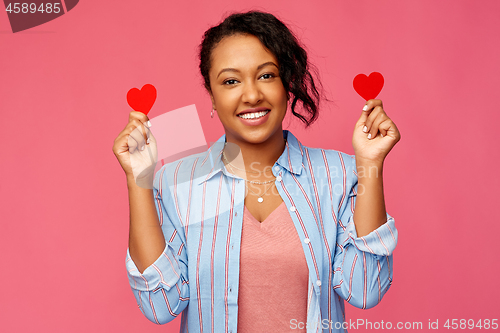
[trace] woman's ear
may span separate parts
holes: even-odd
[[[212,103],[212,107],[215,111],[216,110],[215,101],[212,94],[210,94],[211,99]]]
[[[216,110],[215,101],[212,93],[210,89],[207,89],[208,92],[210,96],[212,104],[212,108],[215,110]]]

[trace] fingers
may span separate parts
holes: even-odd
[[[388,132],[391,128],[392,124],[392,122],[388,117],[387,119],[380,123],[378,127],[380,132],[382,135],[382,137],[386,136]]]
[[[154,137],[149,127],[151,127],[151,123],[148,116],[141,112],[133,111],[129,113],[129,121],[125,128],[119,135],[115,140],[114,151],[117,142],[127,142],[127,144],[123,143],[120,145],[127,149],[130,153],[134,153],[136,149],[144,149],[144,145],[149,145],[154,138]]]
[[[357,123],[357,126],[361,126],[363,128],[370,114],[374,109],[374,108],[378,106],[383,107],[382,102],[380,99],[369,99],[365,104],[363,108],[363,111]]]
[[[391,119],[387,119],[379,125],[379,129],[381,132],[384,131],[384,136],[388,135],[394,139],[396,144],[399,140],[400,140],[401,136],[399,131],[396,125]]]
[[[377,106],[379,106],[383,108],[383,105],[382,100],[378,99],[370,99],[364,104],[367,105],[369,109],[371,109]]]
[[[128,141],[129,151],[131,154],[142,147],[144,147],[144,142],[145,142],[143,134],[140,131],[142,123],[136,119],[134,119],[129,122],[128,127],[129,134],[128,137]]]
[[[150,132],[149,127],[151,127],[151,123],[148,118],[147,115],[141,112],[135,111],[131,111],[129,114],[129,124],[134,120],[136,120],[140,122],[140,126],[146,142],[146,144],[149,144],[150,138]]]
[[[131,111],[129,114],[129,121],[136,119],[142,122],[143,123],[147,122],[149,119],[146,114],[145,114],[141,112],[135,111]]]
[[[362,129],[367,135],[367,139],[372,139],[376,137],[380,130],[381,137],[383,137],[387,134],[387,130],[384,128],[379,127],[384,121],[390,120],[383,109],[382,101],[378,99],[372,99],[367,101],[363,109],[363,113],[360,119],[360,126],[363,126]]]
[[[381,107],[377,106],[370,114],[365,124],[365,127],[363,128],[365,133],[367,133],[367,138],[370,139],[375,138],[375,137],[378,133],[379,129],[379,125],[388,118],[387,116]],[[385,135],[385,132],[381,134]]]
[[[128,147],[130,153],[134,153],[137,149],[144,150],[145,145],[149,145],[151,138],[152,134],[149,128],[151,124],[147,115],[141,112],[135,111],[131,111],[129,114],[129,122],[124,130],[124,134],[128,136]]]

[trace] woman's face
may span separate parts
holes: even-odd
[[[225,130],[227,142],[256,144],[265,142],[269,140],[278,142],[283,139],[282,124],[287,108],[287,94],[279,75],[278,62],[274,55],[264,47],[257,37],[250,35],[240,35],[225,37],[213,50],[211,57],[212,61],[209,73],[211,88],[211,94],[212,103]],[[261,119],[249,120],[255,123],[250,125],[238,116],[241,112],[253,108],[263,108],[270,111]]]

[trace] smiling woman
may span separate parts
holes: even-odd
[[[243,148],[249,145],[261,145],[265,149],[264,145],[270,147],[276,147],[276,154],[281,154],[284,147],[282,124],[287,108],[287,94],[279,75],[278,62],[272,54],[264,48],[257,37],[250,35],[237,35],[224,38],[212,52],[212,64],[210,72],[210,94],[214,110],[216,110],[225,130],[227,142],[231,142]],[[271,156],[275,161],[279,155]]]
[[[130,203],[130,236],[126,259],[127,275],[139,308],[148,319],[157,324],[168,323],[182,313],[181,332],[242,332],[275,332],[304,331],[345,332],[344,301],[363,309],[378,305],[392,283],[392,255],[398,236],[394,220],[385,210],[381,168],[385,157],[400,137],[398,129],[385,113],[380,100],[368,100],[355,127],[353,144],[356,155],[352,156],[336,150],[306,147],[289,131],[281,127],[288,110],[308,126],[318,117],[319,93],[312,75],[305,51],[288,28],[272,14],[251,11],[229,15],[222,23],[205,32],[200,48],[200,70],[207,91],[226,133],[205,152],[192,155],[164,165],[154,176],[153,190],[143,190],[133,183],[126,140],[132,130],[149,120],[145,114],[131,113],[130,123],[115,141],[114,151],[127,174]],[[362,168],[376,169],[368,175],[356,172]]]

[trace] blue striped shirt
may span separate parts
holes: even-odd
[[[135,265],[127,248],[126,261],[127,276],[138,306],[147,319],[157,324],[168,323],[181,314],[181,332],[237,333],[240,243],[244,208],[245,180],[227,171],[221,158],[226,136],[222,135],[207,151],[189,156],[164,165],[155,175],[153,192],[160,223],[166,242],[163,254],[141,274]],[[307,263],[309,273],[307,311],[307,323],[292,321],[284,331],[305,327],[308,332],[346,332],[344,300],[356,307],[367,309],[378,304],[392,283],[392,254],[397,242],[397,231],[392,217],[387,213],[387,222],[364,237],[357,237],[353,216],[357,191],[357,170],[354,156],[334,150],[305,147],[289,130],[282,130],[286,142],[285,149],[272,168],[276,187],[290,214],[300,239]]]

